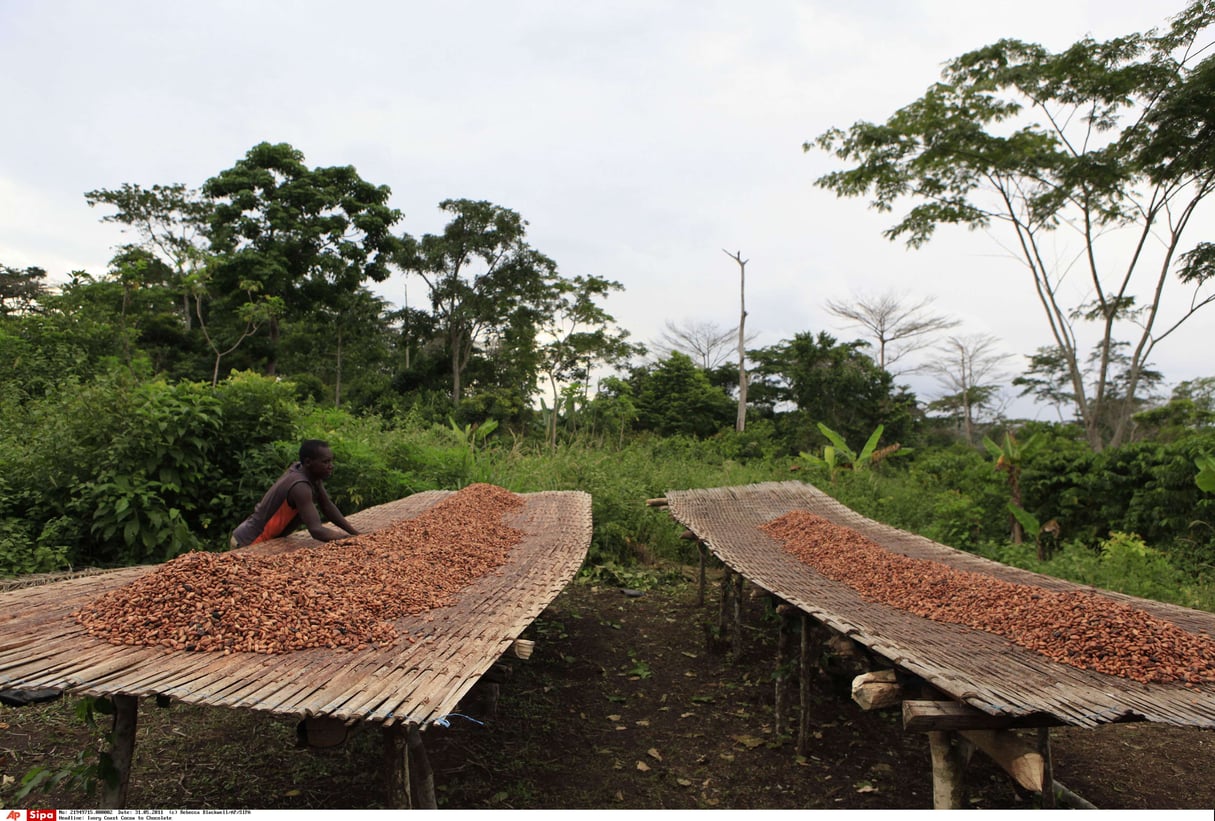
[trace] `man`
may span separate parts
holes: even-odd
[[[229,546],[233,548],[247,546],[288,534],[302,523],[314,539],[327,542],[359,534],[347,521],[326,492],[323,481],[332,474],[334,464],[333,453],[326,441],[312,439],[302,442],[299,452],[299,461],[290,466],[267,492],[250,516],[236,528],[230,538]],[[322,524],[321,514],[331,523],[341,528],[344,533]]]

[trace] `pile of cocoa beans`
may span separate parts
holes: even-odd
[[[1184,683],[1188,685],[1215,682],[1215,640],[1186,631],[1167,621],[1107,597],[1082,590],[1056,591],[1005,581],[980,573],[954,569],[938,562],[893,553],[854,530],[805,511],[793,511],[761,526],[762,530],[784,545],[784,549],[825,577],[849,586],[866,600],[891,606],[922,617],[996,634],[1060,663],[1148,683]]]
[[[458,491],[416,517],[376,531],[268,557],[234,553],[193,552],[167,562],[125,586],[104,594],[72,614],[90,635],[119,645],[150,645],[180,651],[281,653],[308,648],[355,648],[390,645],[401,639],[392,622],[402,616],[425,612],[450,603],[454,594],[486,573],[504,564],[523,534],[503,523],[503,515],[523,505],[522,497],[494,485],[475,484]]]

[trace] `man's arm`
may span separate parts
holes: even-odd
[[[334,523],[344,528],[348,533],[343,533],[329,528],[324,525],[313,501],[311,485],[302,482],[295,485],[290,491],[290,500],[311,536],[316,540],[326,542],[343,538],[355,532],[349,528],[340,512]],[[335,506],[322,491],[321,503],[326,513],[333,520],[329,510],[337,511]]]
[[[321,509],[328,521],[340,527],[350,535],[358,535],[358,533],[347,521],[341,512],[332,501],[324,487],[322,486],[319,491]]]

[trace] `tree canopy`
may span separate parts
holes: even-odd
[[[1076,415],[1094,449],[1125,441],[1147,362],[1155,346],[1215,299],[1208,286],[1215,269],[1215,244],[1187,239],[1196,212],[1215,186],[1215,57],[1208,55],[1215,2],[1192,2],[1163,29],[1098,41],[1088,37],[1056,53],[1036,44],[1006,39],[949,60],[938,82],[883,123],[858,122],[846,129],[832,128],[803,147],[825,149],[851,166],[822,176],[816,184],[844,197],[868,195],[874,208],[886,213],[910,204],[885,235],[920,247],[944,224],[1004,230],[1009,246],[1025,266],[1066,371]],[[1114,354],[1120,341],[1130,345],[1122,385],[1115,391]],[[1074,255],[1066,258],[1045,246],[1061,239],[1060,231],[1076,242]],[[1078,299],[1064,283],[1082,273],[1086,280],[1085,294]],[[1171,303],[1163,298],[1174,286],[1191,289],[1190,298]],[[1090,381],[1085,378],[1086,349],[1092,346],[1096,364]]]

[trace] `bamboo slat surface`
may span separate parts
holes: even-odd
[[[424,726],[452,712],[460,700],[576,574],[589,548],[592,524],[590,496],[580,492],[523,493],[524,507],[504,517],[506,523],[524,532],[523,541],[512,549],[508,562],[459,592],[451,605],[394,621],[400,638],[390,646],[361,649],[310,649],[275,655],[251,653],[224,654],[114,645],[87,635],[71,614],[81,605],[154,569],[146,566],[69,577],[0,592],[0,689],[32,690],[53,689],[85,695],[165,695],[191,704],[259,710],[301,716],[330,716],[343,720]],[[414,517],[450,495],[449,491],[427,491],[347,517],[363,534]],[[274,555],[308,547],[316,543],[304,532],[241,550],[253,555]]]
[[[697,536],[721,561],[744,577],[951,696],[991,715],[1015,717],[1046,715],[1075,726],[1091,726],[1127,720],[1143,720],[1181,726],[1215,727],[1215,686],[1147,684],[1060,664],[993,634],[918,617],[901,610],[864,600],[847,585],[827,579],[788,553],[758,527],[791,511],[804,510],[855,530],[890,551],[1013,582],[1054,590],[1081,590],[1099,593],[1201,635],[1215,636],[1215,614],[1104,591],[1002,565],[865,518],[810,485],[799,482],[776,482],[746,486],[667,492],[668,513]]]

